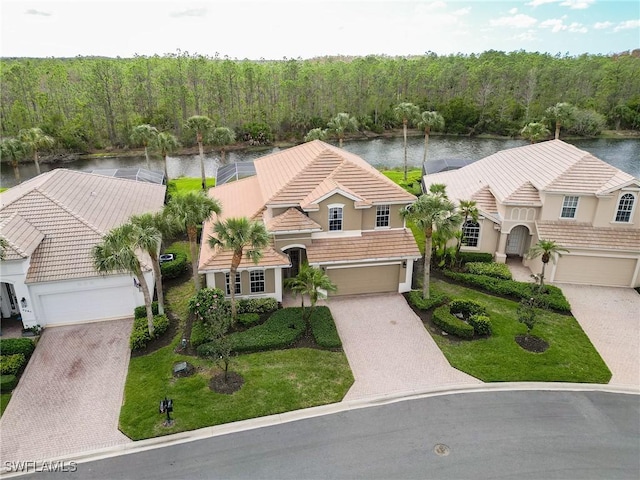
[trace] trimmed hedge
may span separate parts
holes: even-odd
[[[141,306],[135,307],[134,312],[134,318],[137,319],[142,318],[146,318],[146,307],[147,306],[143,305]],[[158,315],[158,305],[157,301],[153,301],[152,304],[152,311],[154,316]]]
[[[475,252],[459,252],[459,259],[461,263],[465,264],[470,262],[474,262],[489,263],[493,262],[493,256],[491,253]]]
[[[491,262],[493,263],[472,262],[468,262],[465,266],[468,273],[480,275],[484,275],[496,278],[499,278],[507,280],[512,280],[512,274],[507,264]]]
[[[188,266],[187,255],[179,249],[167,249],[164,254],[174,254],[174,260],[164,262],[160,264],[161,275],[164,281],[165,280],[177,278],[187,271]]]
[[[12,391],[16,386],[18,382],[16,375],[12,374],[5,375],[0,375],[0,392],[4,393],[8,393]]]
[[[434,310],[432,317],[432,321],[444,331],[448,333],[462,338],[471,339],[474,334],[474,328],[470,325],[454,316],[450,311],[448,305],[442,305]]]
[[[325,306],[318,306],[315,309],[310,319],[310,324],[313,336],[317,344],[324,348],[340,348],[342,345],[341,340],[338,334],[333,317],[329,308]]]
[[[148,328],[146,317],[134,319],[134,323],[130,339],[130,346],[131,350],[143,350],[151,339]],[[164,315],[156,315],[153,322],[154,328],[154,333],[153,338],[157,338],[167,331],[169,324],[169,319]]]
[[[238,315],[237,322],[244,326],[249,327],[254,326],[259,323],[261,319],[259,313],[243,313]]]
[[[192,325],[190,340],[192,346],[197,347],[201,345],[209,342],[213,340],[214,336],[214,332],[210,325],[202,321],[194,321]]]
[[[254,313],[263,314],[272,312],[278,309],[278,302],[274,298],[266,297],[264,298],[243,298],[237,301],[236,305],[238,314]]]
[[[0,355],[11,355],[20,353],[24,355],[26,360],[30,358],[35,348],[35,343],[32,339],[28,338],[11,338],[7,339],[0,339]]]
[[[20,370],[26,365],[27,361],[24,354],[20,353],[9,355],[0,355],[0,375],[17,375]]]
[[[469,317],[468,322],[473,328],[476,335],[486,335],[488,336],[492,334],[492,325],[489,317],[485,315],[473,315]]]
[[[486,315],[486,311],[485,307],[478,303],[472,300],[453,299],[449,304],[449,309],[452,314],[462,314],[466,320],[471,316],[476,315]]]
[[[533,291],[534,284],[526,282],[520,282],[512,280],[506,280],[480,275],[453,272],[449,270],[444,270],[445,276],[461,283],[495,294],[513,297],[518,300],[521,299],[528,299],[534,296],[541,302],[541,307],[567,313],[571,311],[570,305],[559,288],[552,285],[545,285],[546,292],[540,296]]]
[[[231,333],[228,337],[231,344],[232,351],[237,352],[252,352],[283,348],[289,346],[294,342],[304,333],[306,325],[302,317],[302,312],[300,307],[293,307],[279,310],[273,313],[267,321],[262,324],[242,332]]]
[[[423,299],[421,290],[411,290],[408,294],[408,299],[410,304],[416,308],[420,310],[428,310],[434,307],[442,304],[447,302],[448,298],[446,295],[432,292],[431,291],[429,299]]]

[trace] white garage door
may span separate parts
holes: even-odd
[[[327,274],[332,281],[338,288],[337,292],[330,294],[336,296],[369,293],[375,293],[398,292],[399,284],[399,274],[400,264],[362,267],[336,268],[327,268]]]
[[[559,259],[554,280],[556,282],[561,282],[583,284],[611,286],[623,286],[628,288],[631,284],[637,261],[636,259],[594,257],[581,255],[565,255]]]

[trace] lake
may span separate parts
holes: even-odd
[[[428,160],[449,159],[454,158],[475,161],[501,150],[526,145],[527,141],[510,139],[492,139],[468,137],[430,136]],[[640,139],[580,139],[567,142],[640,179]],[[403,164],[403,139],[399,137],[346,141],[344,145],[344,149],[358,155],[376,167],[400,168]],[[66,168],[83,171],[129,167],[147,167],[144,156],[78,160],[74,162],[53,164],[41,164],[42,172],[57,168]],[[170,177],[200,177],[199,159],[194,155],[168,157],[168,172]],[[423,137],[412,136],[408,138],[408,166],[421,167],[423,155]],[[247,161],[281,150],[276,147],[261,151],[236,151],[227,153],[227,163]],[[213,177],[220,162],[217,152],[205,154],[205,170],[207,176]],[[1,186],[6,187],[14,186],[15,182],[13,171],[10,165],[2,163],[1,168]],[[23,181],[35,175],[35,165],[31,162],[19,166]],[[159,171],[163,170],[162,159],[154,156],[151,160],[151,168]]]

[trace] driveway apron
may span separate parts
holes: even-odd
[[[128,341],[132,326],[132,319],[127,319],[72,326],[57,327],[45,329],[34,353],[0,421],[1,446],[0,453],[3,463],[13,461],[35,461],[52,459],[64,455],[122,444],[131,441],[118,430],[118,421],[130,355]]]
[[[331,298],[328,303],[331,310],[355,379],[354,384],[345,396],[345,400],[352,400],[371,396],[412,391],[444,386],[479,384],[479,380],[452,367],[442,353],[423,325],[419,317],[414,313],[401,295],[397,294]]]

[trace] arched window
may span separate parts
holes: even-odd
[[[616,222],[630,222],[635,199],[634,194],[628,193],[621,196],[619,202],[617,211],[615,219]]]
[[[479,239],[480,227],[478,223],[472,220],[468,220],[463,223],[462,229],[462,244],[471,247],[477,247]]]

